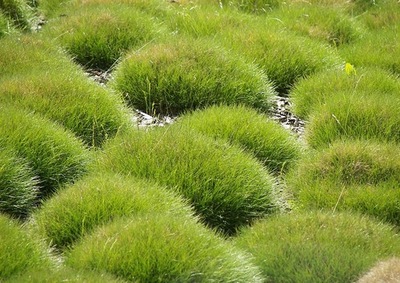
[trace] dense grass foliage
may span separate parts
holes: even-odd
[[[330,44],[336,46],[352,43],[358,40],[362,35],[363,28],[361,24],[356,21],[355,18],[341,11],[336,8],[322,7],[319,5],[311,5],[307,2],[300,2],[292,5],[284,5],[281,9],[277,9],[275,12],[268,16],[269,19],[277,18],[280,22],[281,28],[287,28],[301,35],[308,36]]]
[[[40,244],[28,235],[23,228],[21,228],[18,222],[12,220],[5,216],[0,214],[0,263],[0,278],[4,280],[30,269],[36,269],[50,267],[50,262]]]
[[[47,241],[57,248],[62,249],[66,248],[85,235],[90,233],[93,229],[106,223],[114,220],[119,217],[142,215],[148,213],[156,213],[174,215],[184,215],[188,217],[192,215],[191,209],[176,195],[170,191],[151,183],[117,175],[107,174],[90,176],[61,191],[51,199],[45,202],[41,208],[33,215],[32,224],[32,228],[40,235],[47,239]]]
[[[132,282],[257,282],[261,282],[258,270],[244,253],[238,251],[229,244],[201,225],[189,219],[156,214],[122,221],[115,221],[111,224],[101,228],[85,238],[70,251],[67,255],[66,263],[76,268],[105,271]]]
[[[356,97],[369,96],[374,96],[379,98],[383,96],[399,97],[400,91],[400,79],[388,71],[377,68],[357,68],[355,73],[347,74],[344,69],[330,70],[312,75],[298,82],[293,89],[290,94],[293,104],[293,111],[299,116],[305,118],[316,108],[321,105],[325,104],[330,97],[347,95]]]
[[[34,207],[36,201],[38,181],[33,172],[26,161],[19,157],[12,151],[5,149],[0,149],[0,212],[16,218],[25,218]]]
[[[3,14],[1,10],[0,11],[0,38],[1,38],[7,35],[11,34],[15,32],[13,25],[12,25],[7,17]]]
[[[49,195],[58,189],[60,185],[74,181],[85,172],[89,159],[88,153],[81,142],[74,137],[71,133],[43,118],[14,108],[8,105],[0,105],[0,146],[11,149],[21,157],[25,159],[33,170],[34,173],[38,178],[39,191],[41,198]]]
[[[258,265],[269,282],[353,282],[378,260],[400,254],[400,238],[391,227],[364,217],[353,214],[324,213],[318,212],[310,213],[297,214],[293,213],[274,217],[257,223],[249,229],[245,230],[235,239],[235,243],[241,248],[250,251],[254,256]]]
[[[243,55],[247,60],[252,61],[262,68],[275,85],[278,92],[284,94],[288,92],[295,82],[301,78],[319,71],[339,67],[342,61],[334,49],[306,37],[302,37],[283,30],[278,30],[268,27],[276,25],[276,19],[270,19],[265,22],[256,22],[250,23],[245,27],[238,29],[234,27],[227,29],[222,36],[225,43],[228,47]]]
[[[398,201],[400,196],[399,188],[400,184],[400,151],[398,145],[361,141],[336,142],[329,148],[309,154],[300,161],[296,169],[288,175],[287,183],[294,193],[298,206],[303,209],[351,210],[364,213],[399,226],[400,212]]]
[[[314,114],[310,117],[310,121],[306,130],[306,138],[309,145],[315,148],[325,147],[339,139],[372,139],[382,141],[400,142],[400,114],[398,110],[400,109],[400,99],[395,97],[385,96],[378,97],[374,96],[358,96],[336,95],[319,108],[315,110]]]
[[[23,30],[30,30],[32,27],[32,23],[34,16],[31,8],[25,0],[0,0],[0,11],[10,19],[15,26]]]
[[[70,70],[59,70],[59,72],[33,73],[34,74],[15,76],[8,79],[0,80],[0,103],[6,103],[15,105],[22,108],[39,113],[71,130],[75,135],[81,139],[89,146],[100,147],[107,138],[112,138],[121,128],[125,128],[129,125],[128,111],[124,104],[122,99],[114,93],[103,88],[88,80],[81,70],[68,71]]]
[[[43,268],[31,269],[16,276],[11,277],[6,283],[53,283],[57,282],[88,283],[122,283],[127,282],[111,275],[100,271],[89,271],[91,270],[79,271],[71,268],[63,267],[58,269],[54,268],[48,269]]]
[[[115,73],[114,88],[123,93],[128,103],[133,107],[149,113],[178,114],[188,110],[195,109],[215,104],[243,104],[265,110],[269,108],[273,91],[271,85],[263,72],[241,58],[217,46],[210,41],[202,40],[179,39],[163,43],[150,45],[138,51],[131,52],[119,66]]]
[[[274,196],[273,179],[258,161],[238,148],[194,132],[186,127],[171,127],[163,129],[157,129],[149,132],[141,131],[135,131],[115,139],[106,146],[104,155],[100,158],[98,166],[100,170],[110,170],[155,181],[177,191],[190,201],[195,210],[200,217],[208,226],[216,228],[228,234],[234,233],[238,227],[249,224],[255,219],[271,213],[276,209],[276,205]]]
[[[131,8],[131,5],[113,4],[104,5],[100,3],[97,5],[87,5],[80,9],[69,11],[69,16],[60,19],[52,25],[50,32],[51,38],[58,38],[63,46],[73,57],[78,63],[88,68],[93,68],[107,70],[116,63],[123,53],[129,49],[139,49],[154,39],[160,31],[160,26],[151,16]]]
[[[281,126],[264,115],[259,113],[252,109],[242,106],[228,107],[230,106],[214,106],[203,110],[199,110],[185,115],[179,119],[178,125],[188,127],[213,138],[225,140],[240,146],[247,151],[251,153],[264,164],[266,168],[276,173],[285,172],[290,166],[300,155],[300,147],[292,135]]]
[[[365,283],[388,282],[395,282],[399,278],[400,274],[400,259],[397,257],[393,257],[386,260],[383,260],[379,262],[374,266],[364,275],[355,283]]]

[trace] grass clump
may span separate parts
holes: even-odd
[[[5,36],[11,34],[15,33],[15,29],[8,19],[2,12],[0,9],[0,39]]]
[[[128,49],[136,48],[140,49],[151,41],[155,39],[161,28],[159,24],[155,21],[153,17],[130,7],[129,5],[115,4],[103,5],[99,3],[98,5],[87,5],[78,10],[70,11],[70,16],[59,19],[50,31],[50,36],[58,38],[62,46],[74,57],[75,61],[87,68],[92,68],[104,70],[110,69]]]
[[[60,127],[43,118],[12,107],[8,105],[2,105],[0,113],[0,131],[2,134],[0,138],[0,147],[12,149],[18,155],[26,160],[36,176],[38,177],[39,193],[41,197],[47,196],[57,190],[60,185],[71,182],[81,176],[85,172],[89,160],[89,156],[82,143],[71,134]]]
[[[349,96],[345,95],[336,95],[315,111],[311,117],[305,135],[307,141],[310,146],[316,148],[326,147],[336,140],[343,139],[368,139],[391,142],[400,142],[400,114],[398,110],[400,107],[400,101],[397,97],[385,96],[378,97],[374,96]]]
[[[0,149],[0,212],[16,218],[26,218],[34,207],[36,201],[38,181],[28,163],[24,160],[15,155],[12,151],[5,149]]]
[[[388,71],[376,68],[361,68],[356,70],[356,73],[349,75],[342,69],[331,70],[317,73],[299,81],[292,90],[290,94],[293,104],[293,110],[298,117],[307,118],[314,109],[319,107],[332,97],[345,95],[350,96],[371,96],[380,97],[385,95],[396,97],[400,92],[400,79]]]
[[[237,246],[252,253],[256,259],[256,263],[261,269],[264,276],[268,278],[268,282],[353,282],[374,263],[380,259],[399,254],[400,250],[400,239],[392,227],[356,214],[309,212],[308,213],[280,215],[257,223],[249,229],[244,230],[235,240]]]
[[[44,73],[40,72],[27,75],[14,76],[8,79],[0,80],[0,102],[16,105],[29,111],[34,111],[41,114],[51,120],[55,121],[71,131],[78,137],[84,141],[87,146],[94,147],[100,147],[107,138],[111,138],[121,129],[127,127],[129,123],[128,112],[122,99],[114,93],[88,80],[81,70],[61,70],[58,72],[48,72]]]
[[[170,191],[146,181],[142,181],[127,177],[106,173],[106,174],[90,176],[61,191],[44,203],[42,207],[33,215],[32,224],[32,229],[45,238],[55,247],[59,249],[65,249],[85,235],[88,234],[95,228],[111,221],[119,217],[143,215],[147,213],[156,213],[172,215],[181,215],[191,216],[192,213],[189,207],[176,195]]]
[[[242,106],[213,106],[204,110],[189,113],[178,120],[180,125],[188,127],[214,138],[226,140],[233,144],[239,145],[252,154],[258,159],[270,170],[276,173],[285,172],[300,154],[300,147],[292,136],[283,128],[278,124],[252,109]]]
[[[2,280],[6,280],[13,276],[31,269],[50,267],[51,264],[44,251],[39,243],[38,243],[26,233],[24,229],[16,222],[3,215],[0,215],[0,263],[0,277]]]
[[[400,184],[400,152],[398,145],[361,141],[335,142],[331,147],[312,153],[299,162],[297,168],[288,174],[287,181],[288,186],[293,192],[300,208],[305,209],[352,210],[367,214],[388,222],[399,225],[400,213],[398,201],[400,196],[399,188]]]
[[[238,148],[212,139],[186,128],[173,127],[162,129],[156,129],[149,132],[137,131],[115,139],[105,147],[105,153],[99,161],[98,170],[110,170],[152,180],[176,190],[188,200],[202,220],[208,225],[228,234],[233,234],[239,226],[250,224],[254,219],[273,213],[276,209],[274,194],[273,179],[258,161]]]
[[[373,283],[378,282],[395,283],[398,279],[400,275],[400,259],[397,257],[393,257],[388,259],[380,261],[374,266],[364,275],[355,283]]]
[[[242,104],[261,109],[268,109],[273,91],[271,85],[264,74],[253,65],[217,46],[212,42],[204,40],[178,39],[165,43],[153,44],[139,51],[131,52],[117,68],[112,86],[125,95],[128,104],[133,107],[149,113],[178,114],[182,112],[215,104]]]
[[[251,262],[247,255],[236,250],[229,244],[201,225],[189,219],[156,214],[120,221],[116,221],[104,227],[100,228],[77,244],[67,255],[66,261],[67,265],[80,269],[88,269],[105,271],[126,280],[138,282],[254,282],[262,282],[257,269]]]
[[[274,84],[278,92],[282,94],[286,94],[297,80],[322,70],[338,68],[342,63],[340,58],[333,48],[330,47],[306,37],[302,37],[286,31],[279,31],[273,28],[269,28],[270,25],[268,21],[250,23],[245,27],[241,29],[227,29],[222,36],[223,40],[228,47],[243,55],[248,60],[254,62],[263,70]],[[270,19],[271,22],[277,22],[273,19]]]
[[[34,16],[32,9],[25,0],[0,0],[0,11],[5,15],[12,21],[13,25],[20,29],[29,31],[32,27],[32,23]]]

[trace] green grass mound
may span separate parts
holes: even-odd
[[[378,67],[392,72],[398,75],[400,74],[400,46],[396,43],[400,41],[400,25],[384,28],[378,30],[367,34],[358,42],[339,49],[339,52],[346,61],[351,62],[357,67],[363,66],[374,67]],[[400,8],[400,4],[398,4],[398,9]]]
[[[352,43],[358,40],[362,36],[363,28],[361,24],[355,20],[355,18],[350,16],[336,8],[332,8],[328,6],[318,5],[311,5],[303,2],[302,4],[297,3],[294,5],[284,5],[283,7],[268,15],[268,20],[279,19],[281,28],[287,28],[301,35],[310,37],[335,46]]]
[[[87,270],[83,271],[79,271],[69,268],[63,267],[59,269],[33,269],[16,276],[10,278],[6,283],[53,283],[57,282],[94,283],[121,283],[126,282],[111,275],[98,271],[93,271]]]
[[[109,170],[155,181],[177,191],[188,199],[201,219],[209,226],[216,228],[228,234],[233,234],[238,227],[249,224],[255,219],[271,213],[276,210],[274,192],[273,179],[261,164],[255,158],[245,153],[239,148],[223,143],[219,143],[208,137],[186,128],[172,127],[164,129],[156,129],[150,132],[138,131],[115,139],[105,147],[105,153],[99,161],[98,170]]]
[[[236,250],[228,243],[201,225],[190,220],[164,215],[150,215],[152,216],[135,218],[131,220],[117,221],[99,229],[84,239],[67,254],[66,264],[78,269],[87,269],[105,271],[121,278],[134,282],[254,282],[261,282],[258,270],[250,261],[247,255]]]
[[[331,70],[315,74],[298,82],[293,89],[290,94],[293,104],[293,110],[295,114],[303,118],[307,118],[313,110],[321,105],[325,104],[329,97],[345,95],[357,97],[367,95],[378,97],[389,95],[394,97],[400,95],[400,79],[389,72],[381,69],[373,68],[361,68],[356,70],[357,73],[347,74],[345,70]]]
[[[258,222],[235,239],[237,246],[252,253],[264,276],[268,278],[268,282],[349,282],[353,282],[372,265],[378,260],[390,256],[400,254],[400,238],[391,227],[364,217],[353,214],[338,214],[315,212],[299,214],[292,213],[275,217],[271,219]]]
[[[104,5],[100,3],[97,5],[87,5],[80,9],[68,11],[69,17],[64,17],[55,22],[49,31],[49,36],[58,38],[62,46],[74,57],[75,61],[87,68],[92,68],[106,70],[113,66],[128,49],[140,49],[154,39],[160,31],[161,27],[152,16],[136,10],[129,5],[124,5],[120,3]]]
[[[16,218],[25,218],[31,211],[34,207],[36,201],[38,181],[33,172],[26,161],[16,156],[12,151],[4,149],[0,149],[0,212]]]
[[[118,217],[142,215],[148,213],[156,213],[172,215],[181,215],[192,216],[191,209],[179,197],[168,190],[145,181],[139,181],[131,178],[108,174],[90,176],[61,191],[46,202],[43,205],[33,216],[32,223],[32,229],[47,239],[47,241],[57,248],[62,249],[66,248],[98,226],[102,225]]]
[[[121,98],[114,93],[88,80],[81,70],[61,70],[58,72],[49,72],[44,73],[40,72],[27,75],[15,76],[11,78],[0,81],[0,103],[6,103],[15,105],[40,114],[62,125],[71,131],[78,137],[84,141],[86,145],[91,146],[100,147],[106,139],[111,138],[122,128],[126,128],[129,123],[128,110]]]
[[[268,27],[276,25],[276,19],[271,19],[266,22],[255,21],[239,29],[235,28],[227,28],[222,35],[222,39],[228,47],[243,55],[248,60],[256,63],[259,67],[265,71],[269,78],[274,84],[279,93],[286,94],[296,81],[304,77],[322,70],[338,68],[342,63],[340,58],[335,50],[329,46],[306,37],[302,37],[289,32],[281,31]]]
[[[281,5],[282,1],[280,0],[254,0],[250,1],[246,0],[236,0],[232,1],[228,0],[221,0],[219,1],[213,1],[214,3],[217,2],[221,8],[232,8],[237,9],[244,12],[254,14],[262,14],[267,13],[277,8]],[[203,3],[204,2],[213,2],[209,0],[198,0],[197,2]]]
[[[34,16],[32,9],[25,0],[2,0],[0,3],[0,11],[10,19],[15,26],[22,30],[26,30],[28,31],[32,28],[32,24]]]
[[[131,52],[117,68],[112,86],[123,94],[130,106],[137,108],[148,113],[174,114],[215,104],[242,104],[261,109],[268,109],[270,105],[270,99],[273,94],[272,88],[263,72],[251,64],[246,62],[239,57],[215,45],[215,43],[208,40],[172,39],[167,43],[162,43],[150,45],[138,51]]]
[[[327,146],[336,140],[343,139],[370,139],[389,142],[400,142],[400,99],[395,97],[387,96],[375,97],[377,96],[359,96],[355,95],[350,97],[346,95],[338,95],[332,98],[319,108],[315,110],[306,129],[305,137],[310,146],[316,148]]]
[[[400,259],[397,257],[393,257],[386,260],[383,260],[379,262],[374,266],[364,275],[355,283],[373,283],[380,282],[395,283],[400,276]]]
[[[362,8],[364,8],[364,12],[359,14],[359,20],[363,22],[370,30],[378,31],[383,28],[390,27],[395,27],[400,21],[400,12],[399,14],[400,2],[391,0],[367,1],[359,0],[355,2]]]
[[[74,181],[85,172],[89,159],[88,153],[81,142],[74,137],[73,135],[57,125],[52,123],[48,120],[3,104],[0,108],[0,131],[2,134],[0,138],[0,148],[10,148],[19,156],[26,160],[36,176],[38,177],[39,192],[41,197],[47,196],[56,190],[60,185]]]
[[[300,161],[297,168],[287,176],[287,183],[293,192],[300,208],[305,209],[352,210],[364,213],[394,224],[400,225],[400,213],[399,205],[400,191],[400,150],[398,145],[359,141],[335,142],[331,147],[311,154]]]
[[[239,145],[252,154],[258,159],[270,170],[276,173],[285,172],[290,166],[300,155],[300,147],[292,135],[277,123],[269,119],[264,115],[258,113],[254,110],[241,106],[232,107],[226,106],[214,106],[207,109],[190,113],[181,117],[178,121],[179,125],[191,128],[204,134],[211,137],[226,140],[233,144]]]
[[[11,220],[7,217],[0,215],[0,263],[0,277],[2,280],[6,280],[12,276],[16,275],[30,269],[45,268],[50,266],[50,262],[40,244],[33,239],[29,237],[27,233],[20,226],[17,222]]]

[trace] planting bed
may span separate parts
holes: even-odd
[[[0,282],[336,282],[385,282],[399,277],[400,230],[400,70],[399,59],[400,3],[396,0],[361,1],[357,0],[252,0],[0,0]]]

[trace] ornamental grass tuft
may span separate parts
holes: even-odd
[[[213,106],[203,110],[198,110],[183,116],[176,122],[180,126],[188,127],[208,136],[218,139],[222,139],[239,146],[255,156],[259,160],[263,163],[265,167],[275,173],[286,172],[291,165],[300,155],[300,147],[294,137],[286,130],[274,121],[252,109],[244,106]]]
[[[0,148],[7,148],[13,150],[17,155],[26,160],[38,179],[39,195],[42,198],[50,195],[62,185],[74,181],[85,173],[90,159],[89,153],[84,147],[82,143],[78,140],[69,132],[48,120],[41,117],[15,108],[8,105],[0,105],[0,132],[2,133],[0,139]]]
[[[79,269],[86,269],[104,271],[131,282],[244,282],[248,283],[255,282],[263,282],[257,267],[252,264],[251,259],[248,255],[237,250],[230,244],[200,224],[186,218],[155,214],[146,216],[120,220],[100,228],[77,244],[66,254],[66,265]]]
[[[250,63],[207,40],[181,39],[172,39],[168,42],[150,45],[140,50],[129,53],[117,68],[112,86],[123,94],[128,104],[133,107],[149,113],[164,114],[179,114],[183,112],[216,104],[242,104],[259,109],[267,110],[271,106],[270,99],[274,93],[270,83],[262,71]]]
[[[171,191],[147,181],[139,180],[114,174],[105,173],[100,175],[91,175],[69,187],[62,190],[42,205],[41,209],[34,214],[31,220],[31,228],[53,246],[58,249],[65,249],[69,247],[82,237],[88,234],[97,227],[112,221],[120,217],[137,216],[154,213],[191,217],[192,212],[189,206],[179,197]]]
[[[177,191],[189,201],[197,214],[205,224],[227,234],[234,234],[240,226],[247,225],[257,218],[271,214],[278,209],[273,178],[259,161],[239,148],[213,139],[183,127],[168,127],[145,131],[135,131],[116,138],[105,147],[103,156],[99,158],[96,170],[102,171],[108,170],[154,181],[169,188]]]
[[[318,283],[341,282],[353,282],[373,264],[377,261],[392,256],[398,256],[400,252],[400,239],[393,227],[376,221],[370,218],[351,213],[334,213],[308,212],[299,214],[293,213],[278,216],[258,222],[250,228],[243,231],[234,241],[238,247],[252,253],[264,276],[268,278],[267,282],[314,282]]]
[[[396,225],[400,225],[400,211],[398,203],[400,196],[400,151],[398,145],[366,141],[344,141],[334,143],[331,147],[305,155],[296,168],[287,175],[286,183],[293,193],[299,208],[305,210],[313,209],[340,210],[351,210],[370,215],[383,221],[389,222]]]
[[[32,9],[25,0],[0,0],[0,12],[1,12],[10,19],[13,25],[22,30],[29,31],[32,27],[32,23],[34,16]]]
[[[18,156],[10,150],[0,148],[0,213],[6,214],[15,218],[23,219],[28,216],[35,206],[37,199],[37,189],[38,181],[33,171],[29,166],[28,162]]]

